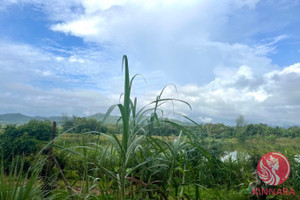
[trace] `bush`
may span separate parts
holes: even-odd
[[[3,157],[7,159],[14,155],[28,155],[36,153],[40,148],[40,144],[39,140],[42,141],[46,141],[50,140],[52,130],[52,126],[50,121],[39,121],[33,120],[26,124],[22,125],[18,127],[14,125],[8,125],[4,130],[3,134],[0,135],[0,152]]]

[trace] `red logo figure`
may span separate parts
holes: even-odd
[[[269,185],[279,185],[286,181],[288,178],[290,174],[291,169],[290,164],[287,158],[282,154],[278,152],[272,152],[265,154],[259,161],[259,162],[257,166],[257,171],[260,178],[263,182]]]

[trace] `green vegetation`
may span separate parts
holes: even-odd
[[[49,141],[51,137],[52,125],[50,121],[43,121],[45,122],[33,120],[26,124],[17,127],[16,125],[10,125],[6,126],[3,132],[0,136],[0,147],[1,155],[8,160],[17,155],[24,155],[35,154],[39,150],[41,146],[40,141]]]
[[[198,124],[186,117],[189,123],[181,124],[163,117],[161,107],[164,103],[177,101],[190,107],[188,103],[179,99],[161,98],[164,90],[148,105],[137,110],[138,98],[131,98],[131,90],[134,80],[137,76],[130,77],[127,57],[123,56],[123,62],[125,77],[124,92],[121,96],[122,103],[111,106],[100,122],[94,119],[77,117],[65,118],[56,138],[51,141],[51,134],[54,133],[51,122],[34,120],[26,124],[18,126],[10,125],[1,130],[0,139],[1,157],[0,200],[21,199],[118,199],[122,200],[129,199],[137,200],[142,199],[174,200],[178,199],[258,199],[251,195],[251,187],[258,186],[268,187],[257,181],[253,173],[261,156],[270,151],[280,151],[289,158],[292,168],[290,178],[279,187],[293,188],[297,196],[282,196],[276,197],[270,196],[264,199],[295,199],[300,198],[300,188],[299,127],[292,127],[287,129],[259,124],[246,124],[245,119],[241,116],[237,118],[235,127],[226,126],[222,124]],[[119,124],[111,124],[105,123],[114,109],[118,109],[121,114]],[[23,157],[14,158],[18,155]]]
[[[42,199],[45,194],[42,190],[42,185],[39,181],[39,176],[43,165],[43,161],[38,161],[31,167],[24,172],[23,173],[24,165],[24,158],[20,160],[20,157],[15,157],[17,158],[12,161],[6,174],[4,170],[3,162],[1,162],[0,187],[0,200],[37,200]]]
[[[105,133],[107,132],[107,128],[101,125],[103,124],[95,119],[91,118],[88,118],[90,119],[73,116],[72,120],[67,117],[65,117],[62,124],[63,130],[63,131],[67,131],[71,128],[73,132],[80,133],[85,133],[90,132],[95,134],[99,134],[100,132]]]
[[[59,124],[61,124],[66,120],[67,116],[53,116],[49,117],[35,116],[33,117],[25,115],[18,113],[10,113],[8,114],[0,114],[0,124],[4,125],[7,124],[23,124],[27,123],[32,120],[45,121],[43,120],[55,121]],[[102,121],[105,115],[106,114],[99,113],[89,116],[85,117],[89,119],[94,119],[98,121]],[[117,116],[110,116],[106,119],[106,123],[110,124],[114,124],[118,121],[119,117]]]

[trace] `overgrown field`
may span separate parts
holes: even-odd
[[[279,138],[272,140],[264,140],[248,139],[243,145],[236,139],[228,139],[224,140],[209,138],[199,142],[199,147],[194,144],[198,142],[190,142],[185,135],[168,137],[156,136],[150,138],[144,137],[135,148],[128,162],[126,169],[125,195],[127,199],[255,199],[251,194],[251,187],[256,184],[260,187],[265,186],[261,183],[256,183],[256,178],[253,174],[256,168],[257,163],[261,156],[268,152],[273,151],[281,152],[288,157],[292,167],[292,171],[288,180],[277,188],[294,188],[296,195],[275,197],[270,195],[267,199],[298,199],[300,190],[300,167],[299,146],[300,138]],[[46,194],[46,198],[51,199],[75,199],[120,199],[119,179],[114,175],[119,173],[118,153],[111,144],[108,137],[89,134],[66,133],[57,137],[55,144],[60,148],[55,148],[54,153],[73,192],[72,195],[68,192],[55,163],[51,162],[51,169],[47,179],[41,176],[31,176],[27,179],[36,179],[31,187],[36,190],[32,193],[35,197],[38,193],[40,198]],[[34,155],[30,155],[25,158],[24,166],[34,166],[33,174],[37,173],[48,174],[44,171],[49,161],[36,161]],[[52,191],[45,191],[45,180],[48,186]],[[0,184],[5,185],[10,176],[6,176],[5,180]],[[118,140],[122,140],[122,135],[117,135]],[[44,154],[39,158],[47,158]],[[44,163],[44,169],[40,164]]]

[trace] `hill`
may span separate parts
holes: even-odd
[[[0,117],[0,123],[3,124],[22,124],[27,122],[31,120],[31,117],[24,115],[20,113],[8,113],[6,114],[1,114]]]
[[[31,120],[37,120],[42,121],[44,120],[55,121],[59,124],[63,121],[63,117],[61,116],[41,117],[43,116],[30,116],[19,113],[8,113],[4,114],[0,114],[0,124],[23,124],[27,123]]]
[[[31,120],[34,120],[45,121],[43,120],[56,121],[59,125],[63,123],[64,117],[62,116],[52,116],[48,117],[38,116],[30,116],[19,113],[7,113],[5,114],[0,114],[0,124],[23,124],[27,123]],[[110,116],[106,119],[105,123],[108,124],[116,124],[120,117],[118,116]],[[100,113],[99,113],[85,117],[88,118],[92,118],[97,120],[98,121],[102,121],[105,115],[106,114]],[[178,124],[186,126],[191,125],[191,123],[173,119],[168,119]],[[120,120],[119,123],[122,123]]]
[[[0,124],[23,124],[27,123],[31,120],[37,120],[42,121],[44,120],[55,121],[59,124],[61,124],[63,122],[64,118],[63,116],[52,116],[48,117],[38,116],[30,116],[19,113],[8,113],[4,114],[0,114]],[[91,118],[95,119],[101,122],[105,115],[101,113],[97,113],[97,114],[85,117],[87,118]],[[109,116],[106,121],[106,123],[111,124],[115,123],[118,121],[119,117],[117,116]]]

